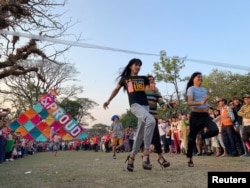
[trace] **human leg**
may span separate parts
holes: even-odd
[[[166,138],[167,146],[168,144],[168,149],[170,154],[173,153],[172,148],[171,140],[171,136],[169,136]]]
[[[148,150],[150,148],[150,144],[151,144],[155,126],[155,120],[152,115],[148,112],[148,106],[142,106],[136,103],[131,105],[131,112],[137,117],[138,121],[136,136],[136,138],[134,141],[133,146],[132,153],[136,154],[140,148],[142,141],[144,142],[144,148]]]
[[[247,157],[250,153],[250,140],[249,142],[250,134],[250,126],[244,126],[243,129],[242,137],[245,147],[246,145],[247,155],[246,155]]]
[[[146,123],[145,121],[144,134],[144,147],[145,149],[149,149],[150,145],[152,141],[154,131],[155,127],[155,120],[151,114],[150,115],[148,111],[145,111],[145,117],[146,115],[145,119]]]
[[[230,136],[230,128],[231,130],[230,126],[222,126],[221,131],[223,142],[225,146],[226,150],[228,153],[228,154],[232,156],[232,155],[236,155],[234,153],[234,151],[231,144],[230,138],[229,134]]]
[[[135,156],[138,152],[142,143],[143,139],[144,132],[142,118],[140,118],[140,119],[136,116],[138,120],[137,127],[137,129],[135,139],[133,142],[132,149],[130,153],[127,157],[125,161],[126,164],[127,162],[127,170],[131,172],[135,171],[134,170],[134,164]],[[138,105],[133,104],[131,107],[131,112],[135,115],[134,113],[138,111]]]
[[[117,141],[116,151],[117,153],[120,152],[125,151],[124,139],[122,138],[118,138]]]
[[[188,159],[188,165],[189,167],[193,167],[194,165],[192,158],[193,154],[193,151],[196,143],[195,143],[198,132],[202,131],[204,127],[203,122],[204,114],[206,113],[191,112],[190,119],[190,129],[188,137],[188,144],[187,155],[186,155]]]
[[[112,147],[113,159],[116,159],[116,148],[118,140],[118,138],[116,137],[112,137],[111,141],[112,143]]]
[[[154,131],[153,137],[152,139],[152,143],[154,146],[154,148],[156,152],[158,155],[158,160],[157,160],[160,165],[162,168],[166,168],[166,167],[170,166],[170,164],[165,158],[162,153],[161,140],[161,138],[159,132],[158,126],[155,126]],[[159,120],[155,119],[156,125],[158,125],[158,121]],[[165,135],[164,136],[165,138]]]
[[[206,131],[203,132],[202,137],[203,139],[208,138],[210,138],[218,135],[219,131],[218,127],[214,121],[212,121],[212,120],[209,116],[205,116],[204,119],[205,127],[207,128]]]
[[[234,126],[229,126],[227,131],[229,142],[231,149],[231,155],[234,156],[238,156],[239,154],[237,149],[236,140],[235,131],[233,127]]]
[[[144,106],[145,108],[144,114],[145,120],[144,137],[144,150],[143,155],[144,153],[143,159],[143,163],[142,165],[143,169],[147,170],[151,170],[152,168],[152,166],[150,162],[149,155],[150,144],[151,144],[154,131],[155,127],[155,120],[151,114],[147,111],[149,110],[148,107]]]
[[[203,144],[201,137],[201,136],[199,133],[196,137],[196,140],[195,141],[197,153],[196,154],[197,156],[201,156],[202,154],[202,142]]]
[[[158,153],[162,153],[161,143],[159,131],[158,127],[159,126],[155,126],[153,135],[152,142],[151,142],[154,146],[154,148],[157,154]],[[155,118],[156,125],[158,124],[157,118],[156,120]]]
[[[118,137],[117,142],[118,146],[117,144],[116,149],[119,149],[123,147],[124,142],[123,138],[119,138]]]
[[[109,152],[108,142],[106,140],[104,144],[105,146],[105,152]]]
[[[56,158],[59,148],[59,143],[55,143],[54,146],[55,153],[54,155]]]
[[[199,127],[197,123],[198,122],[196,116],[191,114],[194,114],[192,113],[191,112],[190,121],[190,129],[188,137],[188,143],[187,156],[188,158],[192,158],[193,154],[193,151],[196,144],[196,139],[199,131],[203,129]]]
[[[196,141],[196,137],[198,133],[197,131],[197,134],[195,130],[193,131],[192,132],[190,128],[190,132],[188,138],[188,144],[187,155],[186,153],[188,160],[188,165],[189,167],[193,167],[194,166],[192,158],[193,154],[193,151],[196,144],[195,141]]]
[[[129,143],[130,153],[132,150],[134,140],[133,139],[129,139]]]
[[[3,136],[0,136],[0,164],[2,164],[4,162],[5,158],[5,148],[7,141]]]
[[[248,153],[245,143],[244,143],[242,135],[243,135],[243,125],[239,125],[239,132],[241,139],[242,144],[244,152],[243,156],[246,156]]]
[[[155,126],[155,120],[153,116],[149,113],[149,107],[147,106],[142,106],[136,103],[131,105],[131,112],[137,117],[138,121],[137,131],[136,134],[136,138],[133,145],[132,151],[130,155],[130,157],[134,157],[137,153],[141,145],[142,141],[144,142],[144,147],[143,156],[144,154],[143,161],[143,169],[147,170],[151,168],[152,170],[152,165],[150,164],[149,155],[150,144],[151,144]]]
[[[134,161],[135,157],[134,159],[135,155],[131,154],[129,154],[126,159],[125,162],[125,163],[129,163],[127,165],[127,170],[131,172],[134,170]]]
[[[144,124],[143,126],[144,123],[139,120],[138,121],[137,129],[136,133],[135,140],[134,140],[131,153],[135,155],[137,154],[140,149],[141,146],[143,142],[144,129],[143,128]]]

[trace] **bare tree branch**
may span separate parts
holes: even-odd
[[[66,35],[66,31],[75,24],[72,20],[62,22],[60,19],[65,13],[55,14],[53,10],[57,7],[62,7],[66,5],[66,0],[0,0],[0,29],[4,29],[16,32],[21,31],[30,33],[35,32],[39,32],[39,35],[54,38],[58,38]],[[13,75],[15,76],[24,75],[30,72],[34,72],[37,74],[37,78],[44,82],[44,79],[36,67],[22,67],[22,64],[28,59],[39,59],[48,63],[55,63],[60,64],[57,60],[62,54],[69,50],[70,46],[63,47],[62,49],[56,48],[54,44],[50,42],[43,42],[33,39],[31,39],[23,45],[18,47],[20,41],[20,37],[1,34],[0,39],[2,47],[0,53],[0,78],[4,78]],[[51,52],[49,55],[47,51]]]

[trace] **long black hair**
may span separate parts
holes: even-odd
[[[130,66],[134,64],[139,64],[140,66],[142,65],[142,61],[141,60],[137,58],[132,58],[134,59],[131,59],[123,70],[124,71],[121,71],[120,75],[115,79],[117,80],[125,76],[129,76],[131,75],[131,71]],[[124,89],[125,91],[125,88]]]
[[[142,65],[142,61],[140,59],[134,58],[132,59],[131,59],[123,70],[117,78],[118,79],[121,77],[125,76],[129,76],[131,73],[131,71],[130,66],[134,64],[138,64]]]
[[[202,75],[202,73],[200,72],[194,72],[191,76],[188,82],[187,81],[186,92],[187,93],[188,88],[194,85],[194,81],[193,83],[194,78],[198,75]]]

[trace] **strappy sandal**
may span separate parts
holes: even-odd
[[[192,160],[189,160],[188,163],[188,167],[194,167],[194,164]]]
[[[170,166],[170,162],[169,162],[162,156],[157,160],[160,165],[162,169]]]
[[[149,155],[143,155],[143,163],[142,166],[144,170],[152,170],[152,164],[151,164],[149,159]],[[146,161],[144,161],[145,157],[146,159]]]
[[[128,155],[125,161],[125,163],[128,162],[127,166],[127,170],[131,172],[133,172],[134,168],[134,158],[129,155]]]

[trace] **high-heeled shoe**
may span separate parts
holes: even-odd
[[[188,167],[194,167],[194,164],[192,160],[189,160],[188,163]]]
[[[143,155],[143,159],[143,163],[142,166],[144,170],[151,170],[152,168],[152,164],[150,162],[149,155]],[[146,157],[146,160],[144,160],[145,159]]]
[[[160,165],[162,169],[170,166],[170,162],[169,162],[162,156],[157,160]]]
[[[127,170],[131,172],[134,170],[134,158],[129,155],[128,155],[125,161],[125,163],[128,162],[127,166]]]

